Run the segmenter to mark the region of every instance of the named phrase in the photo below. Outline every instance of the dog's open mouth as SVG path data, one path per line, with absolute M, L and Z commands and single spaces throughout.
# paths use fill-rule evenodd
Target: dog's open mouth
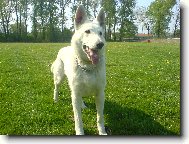
M 83 45 L 83 48 L 85 52 L 87 55 L 87 56 L 92 63 L 92 64 L 96 64 L 94 65 L 98 64 L 99 60 L 98 50 L 87 47 L 89 46 Z

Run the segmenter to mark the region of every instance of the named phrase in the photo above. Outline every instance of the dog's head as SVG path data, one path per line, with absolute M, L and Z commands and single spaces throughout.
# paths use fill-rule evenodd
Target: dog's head
M 75 30 L 75 32 L 72 38 L 72 45 L 74 48 L 74 50 L 78 58 L 83 61 L 94 64 L 94 65 L 98 64 L 101 59 L 104 55 L 104 50 L 105 40 L 104 36 L 105 28 L 105 14 L 103 8 L 100 11 L 97 17 L 92 21 L 89 20 L 84 8 L 82 5 L 80 5 L 77 10 L 76 12 L 74 24 Z

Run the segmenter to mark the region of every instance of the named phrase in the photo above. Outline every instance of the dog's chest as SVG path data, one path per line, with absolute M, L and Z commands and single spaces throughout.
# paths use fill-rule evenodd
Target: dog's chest
M 103 71 L 96 71 L 98 70 L 92 71 L 87 71 L 79 70 L 75 78 L 76 78 L 77 84 L 78 89 L 83 93 L 83 95 L 87 96 L 90 95 L 95 94 L 100 90 L 104 89 L 105 87 L 105 75 Z

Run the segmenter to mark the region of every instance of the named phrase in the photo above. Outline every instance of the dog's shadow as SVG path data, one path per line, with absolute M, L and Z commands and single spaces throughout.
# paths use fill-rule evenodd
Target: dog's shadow
M 118 103 L 113 102 L 109 100 L 106 100 L 105 103 L 104 111 L 105 123 L 106 130 L 108 135 L 127 136 L 180 136 L 180 134 L 171 131 L 167 129 L 162 125 L 159 123 L 150 115 L 141 110 L 135 108 L 131 108 L 123 105 L 119 105 Z M 87 109 L 91 109 L 94 113 L 96 111 L 95 104 L 93 99 L 90 100 L 84 99 Z M 85 128 L 86 135 L 90 135 L 94 134 L 94 131 L 86 129 Z M 69 102 L 68 103 L 71 101 L 68 97 Z M 98 136 L 98 131 L 96 131 L 96 132 Z
M 110 102 L 111 101 L 106 101 L 105 104 L 105 108 L 104 112 L 105 116 L 106 124 L 105 124 L 107 132 L 110 135 L 124 135 L 143 136 L 150 136 L 148 135 L 157 136 L 179 136 L 179 134 L 177 134 L 165 128 L 159 123 L 153 119 L 153 117 L 140 110 L 134 108 L 130 108 L 118 105 L 118 104 Z

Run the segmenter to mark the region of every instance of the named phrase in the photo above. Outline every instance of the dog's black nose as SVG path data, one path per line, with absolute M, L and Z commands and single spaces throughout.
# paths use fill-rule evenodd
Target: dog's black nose
M 105 45 L 103 44 L 105 43 L 101 42 L 97 44 L 97 49 L 103 49 L 101 48 Z

